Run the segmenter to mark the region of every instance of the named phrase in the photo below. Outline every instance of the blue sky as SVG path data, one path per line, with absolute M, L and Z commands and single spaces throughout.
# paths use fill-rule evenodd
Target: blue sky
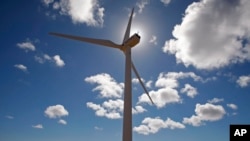
M 141 43 L 132 49 L 132 59 L 156 105 L 152 105 L 133 74 L 133 140 L 156 141 L 172 140 L 179 141 L 187 140 L 194 141 L 208 141 L 212 140 L 229 141 L 229 124 L 250 124 L 249 108 L 250 74 L 249 70 L 250 62 L 250 27 L 249 14 L 250 2 L 246 0 L 203 0 L 199 1 L 185 0 L 132 0 L 128 1 L 100 0 L 38 0 L 34 1 L 22 0 L 15 2 L 3 1 L 0 7 L 1 16 L 0 81 L 0 140 L 9 141 L 39 141 L 48 140 L 52 141 L 87 140 L 97 141 L 102 140 L 121 140 L 122 130 L 124 74 L 125 62 L 123 53 L 119 50 L 99 46 L 55 37 L 48 35 L 50 31 L 97 38 L 108 39 L 121 44 L 132 6 L 136 9 L 132 25 L 131 34 L 138 33 L 141 37 Z

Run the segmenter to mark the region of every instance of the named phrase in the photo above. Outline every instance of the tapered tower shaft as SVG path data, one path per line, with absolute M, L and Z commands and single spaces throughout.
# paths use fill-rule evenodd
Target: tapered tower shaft
M 132 141 L 132 95 L 131 73 L 131 49 L 130 47 L 126 47 L 125 54 L 125 82 L 124 99 L 124 113 L 123 120 L 123 130 L 122 141 Z

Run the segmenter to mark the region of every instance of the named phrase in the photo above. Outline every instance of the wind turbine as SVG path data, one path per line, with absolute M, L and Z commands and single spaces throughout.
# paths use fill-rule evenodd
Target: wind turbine
M 57 36 L 61 37 L 89 43 L 105 46 L 113 48 L 120 49 L 125 55 L 125 82 L 124 99 L 123 128 L 122 141 L 132 141 L 132 92 L 131 71 L 131 67 L 134 72 L 145 92 L 149 98 L 152 103 L 153 104 L 154 104 L 145 86 L 140 77 L 138 72 L 135 67 L 131 59 L 131 48 L 138 44 L 140 41 L 140 36 L 136 33 L 131 36 L 130 35 L 130 31 L 134 10 L 134 8 L 133 8 L 128 22 L 124 37 L 122 44 L 117 44 L 109 40 L 101 39 L 90 38 L 86 37 L 82 37 L 71 35 L 52 32 L 48 33 L 51 35 Z

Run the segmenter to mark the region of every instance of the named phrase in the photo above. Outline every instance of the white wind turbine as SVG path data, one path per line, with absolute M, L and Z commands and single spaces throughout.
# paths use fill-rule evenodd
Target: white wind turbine
M 122 44 L 117 44 L 109 40 L 100 39 L 96 39 L 92 38 L 82 37 L 64 34 L 51 32 L 48 34 L 52 35 L 70 39 L 91 43 L 114 48 L 119 49 L 125 54 L 125 82 L 124 99 L 123 128 L 122 141 L 132 141 L 132 96 L 131 83 L 132 85 L 131 78 L 131 68 L 132 68 L 141 85 L 148 96 L 153 105 L 154 104 L 145 86 L 142 81 L 140 76 L 133 63 L 131 59 L 131 48 L 138 44 L 140 40 L 140 36 L 137 33 L 133 34 L 130 38 L 130 31 L 132 19 L 133 17 L 134 10 L 133 8 L 128 22 L 128 23 L 124 37 Z

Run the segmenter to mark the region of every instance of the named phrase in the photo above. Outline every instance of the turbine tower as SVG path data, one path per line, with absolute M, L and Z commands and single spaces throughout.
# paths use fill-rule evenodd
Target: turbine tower
M 130 32 L 131 26 L 134 10 L 134 8 L 133 8 L 128 22 L 124 37 L 122 44 L 117 44 L 109 40 L 84 37 L 77 36 L 71 35 L 52 32 L 48 33 L 51 35 L 62 37 L 79 41 L 86 42 L 103 46 L 119 49 L 125 54 L 125 78 L 124 99 L 124 103 L 123 124 L 123 128 L 122 141 L 132 141 L 132 88 L 131 73 L 131 69 L 133 70 L 141 85 L 147 95 L 152 103 L 153 104 L 154 104 L 145 86 L 140 77 L 138 72 L 135 67 L 131 59 L 131 48 L 138 44 L 140 41 L 140 36 L 136 33 L 131 36 L 130 37 Z

